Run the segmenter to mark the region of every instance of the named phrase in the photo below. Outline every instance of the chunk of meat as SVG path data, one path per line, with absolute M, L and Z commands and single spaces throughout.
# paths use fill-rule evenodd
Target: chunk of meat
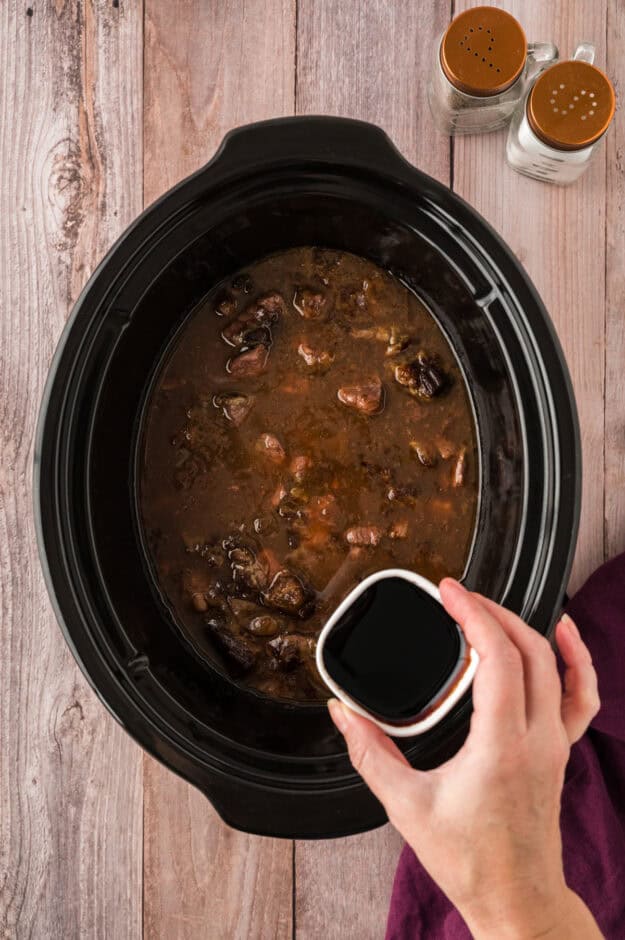
M 248 632 L 256 636 L 264 637 L 275 636 L 280 630 L 284 628 L 284 622 L 277 618 L 268 614 L 263 614 L 254 617 L 245 625 Z
M 361 384 L 341 387 L 336 395 L 341 403 L 365 415 L 372 415 L 381 412 L 384 406 L 384 388 L 379 378 L 375 377 Z
M 218 317 L 230 317 L 236 312 L 237 306 L 235 298 L 227 292 L 223 292 L 217 299 L 214 310 Z
M 246 643 L 244 639 L 236 635 L 229 630 L 223 618 L 212 616 L 205 621 L 207 631 L 214 641 L 216 646 L 223 655 L 234 675 L 242 675 L 250 671 L 255 664 L 257 657 L 257 652 Z
M 254 397 L 234 392 L 225 392 L 214 396 L 213 403 L 216 407 L 220 408 L 228 421 L 235 427 L 239 427 L 243 422 L 253 407 L 254 401 Z
M 303 617 L 307 616 L 311 608 L 312 594 L 299 578 L 287 570 L 282 568 L 274 577 L 268 589 L 263 593 L 262 598 L 266 605 L 289 614 Z
M 437 455 L 434 449 L 430 446 L 422 442 L 412 440 L 409 444 L 410 450 L 424 467 L 433 468 L 437 463 Z
M 448 384 L 448 378 L 436 360 L 421 351 L 414 360 L 398 364 L 394 370 L 395 381 L 402 386 L 406 387 L 410 393 L 423 400 L 429 400 L 440 394 Z
M 278 438 L 274 435 L 269 433 L 262 433 L 256 442 L 256 450 L 267 458 L 272 462 L 276 464 L 282 464 L 286 458 L 286 453 Z
M 256 377 L 262 374 L 266 369 L 269 353 L 268 348 L 263 345 L 259 345 L 243 351 L 236 356 L 229 359 L 226 368 L 227 372 L 236 377 L 246 378 L 251 377 Z
M 417 503 L 416 492 L 415 488 L 407 485 L 403 486 L 393 484 L 386 490 L 386 496 L 389 501 L 393 502 L 397 501 L 410 506 L 416 506 Z
M 360 525 L 349 527 L 345 533 L 345 539 L 350 545 L 357 546 L 377 546 L 380 542 L 383 535 L 383 531 L 379 526 L 371 525 Z
M 403 351 L 410 343 L 411 339 L 407 333 L 402 333 L 395 325 L 387 326 L 380 325 L 362 328 L 357 328 L 350 330 L 350 335 L 357 339 L 367 339 L 380 341 L 386 344 L 385 356 L 391 356 Z
M 278 527 L 277 521 L 273 515 L 265 514 L 256 517 L 253 521 L 253 526 L 254 530 L 257 534 L 265 536 L 274 533 Z
M 235 346 L 241 346 L 244 342 L 248 333 L 256 327 L 270 327 L 277 322 L 286 310 L 286 305 L 281 295 L 277 292 L 272 292 L 260 297 L 249 305 L 238 317 L 228 324 L 222 332 L 222 338 L 229 344 Z
M 254 617 L 262 614 L 262 609 L 255 603 L 251 601 L 237 597 L 229 596 L 227 599 L 228 606 L 235 618 L 240 624 L 244 625 Z
M 231 566 L 233 582 L 241 584 L 253 591 L 260 592 L 265 588 L 269 580 L 266 563 L 261 555 L 257 556 L 253 550 L 246 546 L 238 546 L 228 550 L 228 558 Z
M 297 350 L 298 354 L 304 361 L 308 367 L 318 372 L 324 372 L 328 370 L 334 361 L 334 355 L 326 350 L 322 350 L 316 351 L 309 345 L 305 343 L 300 343 Z
M 463 486 L 465 482 L 467 467 L 467 460 L 466 449 L 463 448 L 458 455 L 454 464 L 452 474 L 452 487 L 457 488 Z
M 293 669 L 305 659 L 314 655 L 315 645 L 315 640 L 311 637 L 307 637 L 297 634 L 283 634 L 268 642 L 268 646 L 273 654 L 276 658 L 280 667 L 285 671 L 289 671 Z
M 297 312 L 305 319 L 319 319 L 326 314 L 328 306 L 328 301 L 326 296 L 323 292 L 308 288 L 297 288 L 292 303 Z

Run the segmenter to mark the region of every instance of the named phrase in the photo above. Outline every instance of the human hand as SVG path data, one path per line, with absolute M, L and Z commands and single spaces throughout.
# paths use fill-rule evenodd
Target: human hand
M 566 665 L 564 694 L 550 643 L 511 612 L 447 578 L 440 584 L 441 600 L 479 654 L 480 662 L 473 684 L 473 711 L 469 734 L 463 748 L 445 764 L 426 772 L 412 769 L 397 747 L 378 727 L 335 700 L 329 703 L 332 718 L 346 739 L 352 764 L 381 802 L 389 818 L 416 853 L 428 872 L 458 909 L 476 938 L 594 938 L 602 936 L 585 904 L 565 885 L 559 822 L 561 793 L 571 744 L 578 740 L 599 708 L 596 675 L 588 651 L 571 619 L 565 615 L 556 627 L 556 642 Z

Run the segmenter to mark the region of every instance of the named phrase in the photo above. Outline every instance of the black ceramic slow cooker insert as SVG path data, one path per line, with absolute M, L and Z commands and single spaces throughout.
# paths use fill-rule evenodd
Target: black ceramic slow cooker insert
M 580 449 L 576 413 L 569 377 L 551 322 L 533 286 L 512 253 L 480 216 L 449 190 L 406 163 L 380 128 L 340 118 L 304 117 L 269 121 L 230 132 L 212 162 L 159 199 L 124 233 L 86 285 L 59 344 L 45 392 L 36 444 L 35 497 L 41 559 L 59 622 L 79 664 L 102 700 L 132 736 L 161 761 L 202 790 L 229 824 L 254 833 L 298 838 L 339 836 L 369 829 L 385 821 L 383 810 L 351 768 L 343 743 L 322 705 L 302 706 L 271 701 L 239 686 L 197 658 L 159 598 L 142 548 L 135 485 L 139 428 L 149 386 L 175 331 L 215 283 L 267 254 L 303 244 L 340 249 L 367 257 L 402 279 L 428 306 L 451 342 L 467 380 L 477 423 L 481 466 L 480 505 L 465 582 L 512 608 L 546 636 L 552 631 L 569 572 L 578 524 L 580 493 Z M 471 704 L 468 696 L 436 728 L 402 746 L 415 767 L 430 768 L 453 754 L 467 733 Z

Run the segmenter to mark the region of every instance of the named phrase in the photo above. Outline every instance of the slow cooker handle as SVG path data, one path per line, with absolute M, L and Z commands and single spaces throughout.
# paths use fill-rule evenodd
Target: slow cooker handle
M 275 169 L 290 167 L 295 163 L 342 165 L 413 179 L 417 170 L 402 156 L 384 130 L 374 124 L 353 119 L 327 116 L 301 116 L 274 119 L 247 125 L 234 129 L 227 134 L 214 157 L 199 173 L 208 175 L 213 183 L 216 175 L 220 177 L 239 176 L 243 173 L 255 172 L 270 166 Z

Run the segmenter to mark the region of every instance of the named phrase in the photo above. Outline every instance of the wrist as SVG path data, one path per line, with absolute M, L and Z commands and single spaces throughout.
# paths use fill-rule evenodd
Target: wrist
M 605 940 L 593 916 L 581 898 L 565 885 L 564 890 L 551 898 L 545 907 L 536 906 L 533 910 L 529 907 L 530 899 L 526 896 L 524 902 L 513 906 L 490 904 L 488 913 L 483 910 L 474 915 L 471 911 L 465 918 L 475 940 L 569 940 L 573 937 L 577 940 Z M 542 904 L 544 900 L 536 897 L 535 901 L 536 905 Z
M 481 898 L 461 912 L 475 940 L 569 940 L 578 934 L 571 933 L 572 919 L 581 900 L 564 883 L 556 889 L 547 892 L 537 885 L 511 896 L 502 891 L 491 897 Z

